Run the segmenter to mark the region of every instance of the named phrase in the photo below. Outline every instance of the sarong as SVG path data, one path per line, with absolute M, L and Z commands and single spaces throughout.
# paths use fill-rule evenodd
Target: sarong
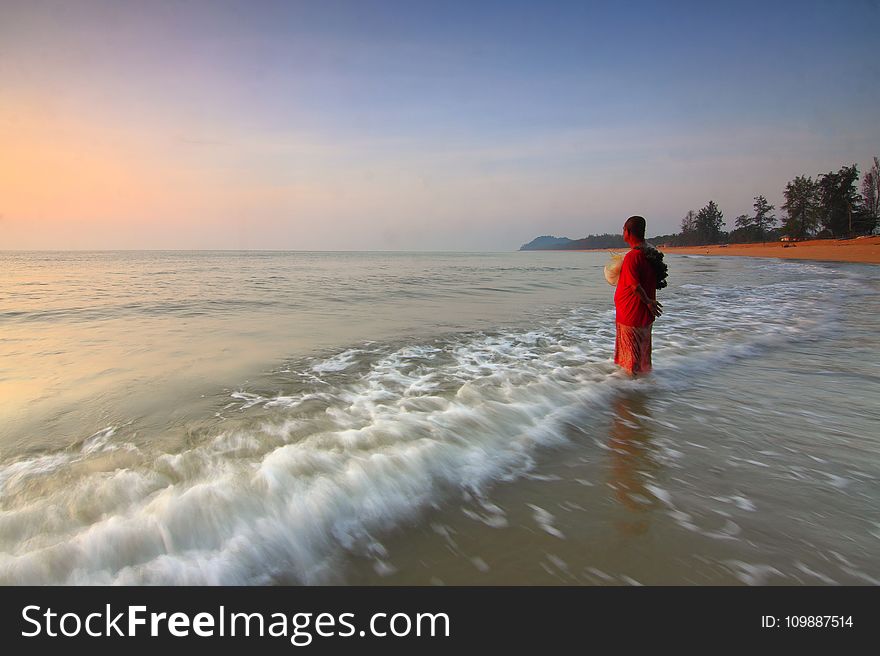
M 628 326 L 617 323 L 614 362 L 632 374 L 648 373 L 652 370 L 651 355 L 651 341 L 652 323 L 644 327 L 638 327 Z

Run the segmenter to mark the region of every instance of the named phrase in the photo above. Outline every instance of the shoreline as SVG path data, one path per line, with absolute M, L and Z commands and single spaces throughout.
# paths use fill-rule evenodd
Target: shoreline
M 716 256 L 738 256 L 829 261 L 874 264 L 880 264 L 880 236 L 839 240 L 810 240 L 795 242 L 774 242 L 747 244 L 663 247 L 658 249 L 665 253 Z M 587 249 L 572 252 L 604 252 L 615 249 Z

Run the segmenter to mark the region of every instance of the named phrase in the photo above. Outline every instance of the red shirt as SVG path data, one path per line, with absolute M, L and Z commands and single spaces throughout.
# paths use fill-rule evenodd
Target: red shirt
M 616 309 L 616 321 L 623 325 L 635 327 L 644 327 L 650 325 L 655 319 L 636 290 L 636 285 L 640 284 L 650 299 L 656 299 L 656 273 L 642 250 L 634 248 L 625 254 L 617 285 L 614 298 Z

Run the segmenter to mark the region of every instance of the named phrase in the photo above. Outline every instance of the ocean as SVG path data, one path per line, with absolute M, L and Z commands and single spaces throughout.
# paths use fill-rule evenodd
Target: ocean
M 666 310 L 654 327 L 654 373 L 630 380 L 613 366 L 613 290 L 603 278 L 604 253 L 190 252 L 1 252 L 0 262 L 0 584 L 349 584 L 376 585 L 880 584 L 880 268 L 868 265 L 669 255 L 670 285 L 658 294 Z

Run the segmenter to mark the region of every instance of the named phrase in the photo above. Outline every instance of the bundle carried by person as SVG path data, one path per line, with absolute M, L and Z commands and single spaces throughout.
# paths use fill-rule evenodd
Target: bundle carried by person
M 649 263 L 652 267 L 655 273 L 657 283 L 655 288 L 658 290 L 667 287 L 668 267 L 664 260 L 664 254 L 656 248 L 646 242 L 644 244 L 636 247 L 644 253 Z
M 643 251 L 648 261 L 654 270 L 656 277 L 658 290 L 667 286 L 668 266 L 664 261 L 664 257 L 663 253 L 649 244 L 646 243 L 636 248 Z M 604 267 L 604 276 L 609 285 L 615 286 L 618 282 L 625 253 L 610 252 L 610 258 L 608 263 Z
M 617 253 L 612 251 L 610 254 L 610 260 L 604 267 L 604 276 L 609 285 L 613 286 L 617 284 L 622 266 L 624 255 L 623 253 Z

